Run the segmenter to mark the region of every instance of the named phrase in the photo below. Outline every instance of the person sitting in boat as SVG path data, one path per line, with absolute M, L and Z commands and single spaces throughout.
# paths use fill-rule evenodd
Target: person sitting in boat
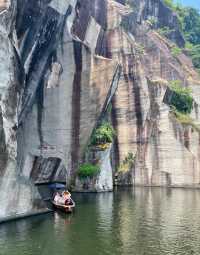
M 59 203 L 61 197 L 59 193 L 57 192 L 54 197 L 54 201 L 55 203 Z
M 54 201 L 56 204 L 65 205 L 65 197 L 64 199 L 63 195 L 61 195 L 58 191 L 54 197 Z
M 71 205 L 72 203 L 71 199 L 71 195 L 69 191 L 64 191 L 62 194 L 63 197 L 65 201 L 65 205 Z

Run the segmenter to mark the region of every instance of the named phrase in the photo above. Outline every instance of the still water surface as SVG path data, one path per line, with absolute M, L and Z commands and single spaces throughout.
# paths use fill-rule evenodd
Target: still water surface
M 40 216 L 6 224 L 0 225 L 0 255 L 7 255 L 105 255 L 192 255 L 200 255 L 200 190 L 193 190 L 175 189 L 171 190 L 155 188 L 151 189 L 145 188 L 136 188 L 134 189 L 118 189 L 114 193 L 98 194 L 74 194 L 77 205 L 76 213 L 72 215 L 56 214 L 58 213 Z

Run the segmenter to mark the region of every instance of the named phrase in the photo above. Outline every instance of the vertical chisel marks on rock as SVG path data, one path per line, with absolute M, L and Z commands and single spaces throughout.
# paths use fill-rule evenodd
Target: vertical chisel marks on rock
M 74 181 L 77 166 L 82 160 L 85 148 L 95 127 L 103 118 L 109 102 L 112 102 L 112 121 L 117 133 L 113 153 L 115 171 L 131 154 L 134 158 L 134 167 L 130 166 L 125 173 L 121 173 L 120 184 L 159 185 L 186 185 L 199 186 L 200 166 L 198 126 L 200 122 L 199 100 L 200 96 L 199 78 L 189 58 L 182 53 L 175 58 L 172 54 L 172 41 L 181 47 L 185 44 L 179 28 L 177 16 L 160 0 L 19 0 L 0 2 L 0 60 L 0 105 L 1 109 L 0 118 L 0 176 L 4 176 L 0 181 L 5 188 L 0 191 L 0 199 L 4 205 L 0 215 L 4 214 L 9 206 L 13 203 L 13 213 L 33 210 L 33 198 L 37 193 L 29 180 L 30 176 L 34 182 L 65 181 L 70 184 Z M 163 100 L 170 80 L 181 80 L 183 85 L 191 87 L 196 104 L 190 118 L 195 120 L 196 126 L 192 123 L 186 127 L 177 120 Z M 167 38 L 160 35 L 156 29 L 169 26 L 171 32 Z M 16 189 L 17 199 L 13 197 L 7 202 L 7 194 L 14 185 Z M 153 28 L 149 23 L 149 19 L 155 19 L 156 23 Z M 15 137 L 17 132 L 17 142 Z M 105 157 L 110 157 L 110 153 Z
M 31 58 L 26 79 L 26 84 L 24 92 L 22 99 L 22 109 L 19 116 L 19 125 L 21 124 L 27 115 L 31 110 L 32 107 L 35 102 L 35 95 L 38 87 L 42 79 L 48 63 L 49 58 L 58 46 L 58 45 L 63 34 L 63 28 L 65 24 L 67 17 L 71 13 L 68 8 L 65 15 L 61 15 L 56 11 L 52 8 L 48 7 L 40 25 L 41 25 L 38 34 L 33 50 L 32 55 L 29 57 Z
M 79 42 L 73 41 L 74 52 L 75 70 L 73 85 L 72 100 L 72 141 L 71 148 L 72 172 L 73 174 L 76 169 L 78 163 L 79 155 L 79 143 L 80 123 L 80 110 L 81 90 L 81 85 L 82 65 L 82 44 Z
M 0 177 L 4 175 L 5 168 L 7 163 L 8 157 L 6 145 L 5 134 L 3 126 L 3 120 L 1 106 L 0 109 Z

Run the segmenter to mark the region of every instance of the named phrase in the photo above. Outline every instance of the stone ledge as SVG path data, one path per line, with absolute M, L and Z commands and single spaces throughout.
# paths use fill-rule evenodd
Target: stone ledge
M 136 185 L 132 185 L 132 187 L 136 187 L 151 188 L 157 188 L 172 189 L 200 189 L 200 184 L 198 185 L 199 184 L 194 185 L 196 184 L 192 185 L 193 184 L 189 185 L 187 184 L 183 185 L 185 184 L 177 185 L 173 184 L 169 186 L 163 185 L 150 185 L 134 184 Z
M 45 209 L 43 210 L 27 213 L 21 214 L 17 214 L 15 215 L 2 218 L 0 218 L 0 224 L 4 223 L 18 220 L 28 218 L 34 216 L 38 216 L 44 214 L 50 213 L 54 211 L 50 209 Z
M 103 190 L 85 190 L 81 189 L 83 190 L 73 190 L 73 193 L 93 193 L 97 194 L 98 193 L 102 193 L 113 192 L 113 189 Z

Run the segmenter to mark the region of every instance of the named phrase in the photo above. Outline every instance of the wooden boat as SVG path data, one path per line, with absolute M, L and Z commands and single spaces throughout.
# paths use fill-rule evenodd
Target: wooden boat
M 55 208 L 65 212 L 66 213 L 72 213 L 74 211 L 75 207 L 75 203 L 71 198 L 71 202 L 73 202 L 69 205 L 67 205 L 59 204 L 54 201 L 52 201 L 52 203 Z

